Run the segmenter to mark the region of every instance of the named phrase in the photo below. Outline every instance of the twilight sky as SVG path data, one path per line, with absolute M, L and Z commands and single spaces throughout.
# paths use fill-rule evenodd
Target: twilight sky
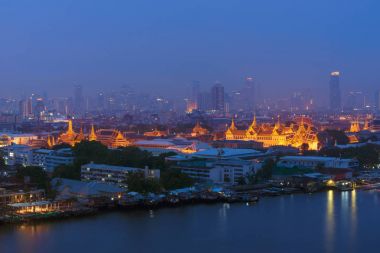
M 203 89 L 207 89 L 218 79 L 229 90 L 239 89 L 245 76 L 253 75 L 262 87 L 264 94 L 274 93 L 274 97 L 282 97 L 294 90 L 310 89 L 321 97 L 326 94 L 329 71 L 340 70 L 342 74 L 341 84 L 344 91 L 359 90 L 370 92 L 380 86 L 380 1 L 375 0 L 223 0 L 81 0 L 0 0 L 0 86 L 2 95 L 17 95 L 22 93 L 47 91 L 49 95 L 72 95 L 74 83 L 83 85 L 85 92 L 116 89 L 125 83 L 138 90 L 174 95 L 184 94 L 192 80 L 200 80 Z

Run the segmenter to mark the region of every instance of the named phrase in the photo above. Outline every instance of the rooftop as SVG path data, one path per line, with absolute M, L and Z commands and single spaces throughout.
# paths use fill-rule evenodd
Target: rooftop
M 248 156 L 257 155 L 261 154 L 261 152 L 253 149 L 241 149 L 223 148 L 219 149 L 215 148 L 211 148 L 206 150 L 200 151 L 193 154 L 190 156 L 197 157 L 219 157 L 223 158 L 236 157 L 241 157 Z
M 280 160 L 288 160 L 309 161 L 326 161 L 324 162 L 331 161 L 335 161 L 333 160 L 340 161 L 350 161 L 353 159 L 343 159 L 336 157 L 330 157 L 312 156 L 283 156 L 285 157 L 281 157 Z
M 139 171 L 143 169 L 139 168 L 130 167 L 122 166 L 118 166 L 103 164 L 89 163 L 81 166 L 82 170 L 83 168 L 98 169 L 103 169 L 115 171 L 121 172 L 126 171 Z

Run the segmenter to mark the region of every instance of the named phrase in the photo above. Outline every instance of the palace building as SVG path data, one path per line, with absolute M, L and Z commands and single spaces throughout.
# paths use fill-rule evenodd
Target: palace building
M 205 135 L 209 134 L 209 133 L 208 129 L 205 128 L 200 125 L 199 121 L 198 121 L 192 130 L 191 136 L 194 137 L 202 136 Z
M 104 145 L 110 148 L 126 147 L 131 143 L 125 138 L 121 132 L 115 129 L 100 129 L 95 132 L 94 126 L 92 124 L 90 132 L 88 135 L 84 135 L 82 128 L 81 128 L 79 133 L 76 133 L 73 129 L 71 119 L 68 122 L 68 127 L 67 131 L 59 136 L 59 143 L 66 143 L 72 146 L 84 140 L 95 141 L 99 141 Z
M 119 130 L 113 129 L 99 129 L 96 133 L 95 138 L 97 139 L 92 139 L 100 142 L 104 145 L 110 148 L 126 147 L 126 146 L 130 145 L 130 143 L 123 135 Z
M 77 143 L 81 142 L 81 141 L 85 140 L 85 136 L 84 136 L 82 128 L 81 127 L 80 133 L 76 133 L 73 129 L 72 122 L 71 120 L 68 120 L 68 127 L 66 132 L 61 134 L 59 137 L 59 142 L 62 143 L 66 143 L 72 146 L 73 146 Z
M 289 125 L 281 124 L 279 117 L 275 124 L 258 124 L 255 115 L 253 121 L 247 130 L 242 130 L 237 128 L 233 119 L 230 126 L 225 133 L 226 140 L 235 140 L 254 141 L 263 143 L 263 147 L 280 146 L 292 146 L 298 148 L 300 148 L 307 143 L 309 150 L 318 150 L 319 148 L 318 144 L 317 131 L 310 122 L 305 121 L 302 117 L 300 123 L 292 123 Z

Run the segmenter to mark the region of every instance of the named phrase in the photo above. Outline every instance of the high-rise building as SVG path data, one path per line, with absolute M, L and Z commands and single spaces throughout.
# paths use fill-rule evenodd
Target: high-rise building
M 34 114 L 35 118 L 36 118 L 40 119 L 42 112 L 46 110 L 43 98 L 39 97 L 41 98 L 37 98 L 34 105 Z
M 243 97 L 242 96 L 243 100 L 244 109 L 248 111 L 252 111 L 255 109 L 256 99 L 256 93 L 254 81 L 253 77 L 246 77 L 245 82 L 245 84 L 242 91 Z
M 224 100 L 225 96 L 224 92 L 224 88 L 221 83 L 217 82 L 212 86 L 211 91 L 211 97 L 212 109 L 220 112 L 224 112 L 225 103 Z
M 81 85 L 75 85 L 74 90 L 74 111 L 76 114 L 80 114 L 83 113 L 85 103 L 84 102 L 83 92 L 82 87 Z
M 200 86 L 200 82 L 198 81 L 193 81 L 191 88 L 191 101 L 193 102 L 194 108 L 194 109 L 198 109 L 199 105 Z
M 348 94 L 345 108 L 347 108 L 349 110 L 360 110 L 364 108 L 365 106 L 365 95 L 360 91 L 352 91 Z
M 19 102 L 19 113 L 22 119 L 26 119 L 32 117 L 33 115 L 32 99 L 30 98 L 26 98 L 28 99 L 24 99 Z
M 330 111 L 339 112 L 342 110 L 341 98 L 340 81 L 340 72 L 336 71 L 330 73 L 329 92 L 329 107 Z
M 202 111 L 206 111 L 210 109 L 211 108 L 210 99 L 211 96 L 210 93 L 206 92 L 200 92 L 198 98 L 198 109 Z
M 376 90 L 374 96 L 374 104 L 375 110 L 379 112 L 380 110 L 380 90 Z

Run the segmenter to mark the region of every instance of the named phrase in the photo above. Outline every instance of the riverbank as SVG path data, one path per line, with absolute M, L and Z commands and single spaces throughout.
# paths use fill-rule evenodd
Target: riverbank
M 271 197 L 262 197 L 256 204 L 250 205 L 243 203 L 223 203 L 183 205 L 153 209 L 131 209 L 127 211 L 117 209 L 101 210 L 95 215 L 54 220 L 12 224 L 0 226 L 0 252 L 15 253 L 21 252 L 38 253 L 61 253 L 86 251 L 94 253 L 113 252 L 152 252 L 217 252 L 221 253 L 236 252 L 290 252 L 297 253 L 306 252 L 310 253 L 327 252 L 375 252 L 379 245 L 376 232 L 380 224 L 380 220 L 375 218 L 380 207 L 379 193 L 372 191 L 353 190 L 344 192 L 336 191 L 319 192 L 311 194 L 294 194 Z
M 161 195 L 150 194 L 141 198 L 141 195 L 137 194 L 127 195 L 125 198 L 113 200 L 99 204 L 95 207 L 85 206 L 77 207 L 63 211 L 41 212 L 22 214 L 8 214 L 0 217 L 0 223 L 24 223 L 45 220 L 56 220 L 94 215 L 107 211 L 119 210 L 123 211 L 134 210 L 148 210 L 164 208 L 172 208 L 186 206 L 192 206 L 202 204 L 229 203 L 246 203 L 255 204 L 262 198 L 274 197 L 278 196 L 294 194 L 307 194 L 304 190 L 293 188 L 268 187 L 266 184 L 266 187 L 255 189 L 239 189 L 239 191 L 225 190 L 217 188 L 212 190 L 199 192 L 184 191 L 175 194 Z

